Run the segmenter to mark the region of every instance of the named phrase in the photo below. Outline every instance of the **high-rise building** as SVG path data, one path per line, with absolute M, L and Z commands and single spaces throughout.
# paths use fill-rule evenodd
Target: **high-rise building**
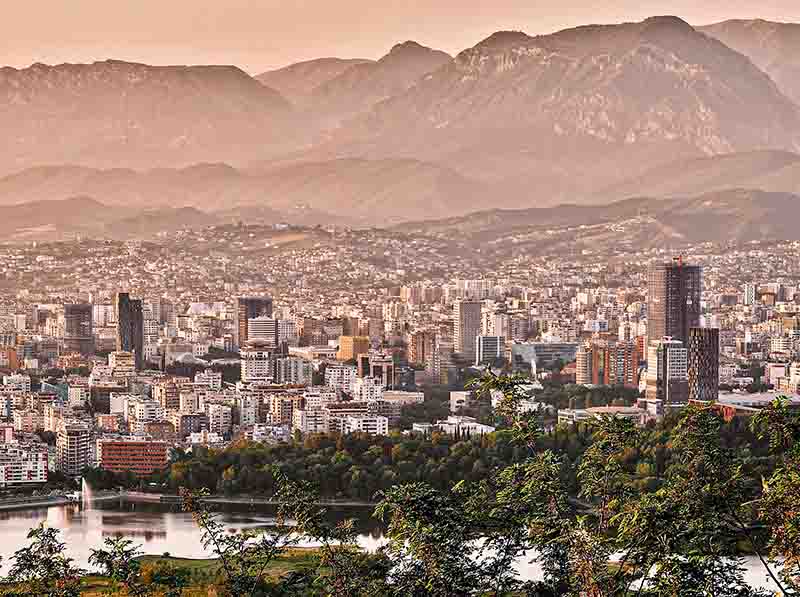
M 591 352 L 585 347 L 581 345 L 576 354 L 576 385 L 588 385 L 592 383 L 592 366 Z
M 407 358 L 410 363 L 422 364 L 427 366 L 432 363 L 436 336 L 435 332 L 428 330 L 420 330 L 409 335 L 407 340 L 408 348 Z
M 690 400 L 707 401 L 716 401 L 719 394 L 719 330 L 714 328 L 691 328 L 689 332 L 688 351 L 688 396 Z
M 75 352 L 84 355 L 92 355 L 94 351 L 93 326 L 93 307 L 89 304 L 68 304 L 64 306 L 64 335 L 63 337 L 64 349 L 66 353 Z
M 743 305 L 750 306 L 755 304 L 757 296 L 756 284 L 749 283 L 745 284 L 743 292 Z
M 278 321 L 272 318 L 264 316 L 253 318 L 248 321 L 248 341 L 256 340 L 264 343 L 270 346 L 276 346 L 278 342 Z
M 481 334 L 482 322 L 482 301 L 460 300 L 455 303 L 453 315 L 454 347 L 455 352 L 465 356 L 471 359 L 476 353 L 476 338 Z
M 646 399 L 658 399 L 666 403 L 686 403 L 688 399 L 688 352 L 681 341 L 668 338 L 652 341 L 648 349 L 646 388 Z
M 700 327 L 702 279 L 701 266 L 684 264 L 680 257 L 668 263 L 663 263 L 651 266 L 648 272 L 648 338 L 650 342 L 666 337 L 683 342 L 688 342 L 689 328 Z
M 349 361 L 357 358 L 359 354 L 364 354 L 368 352 L 370 347 L 370 341 L 369 337 L 363 336 L 341 336 L 339 339 L 339 350 L 337 354 L 337 360 L 342 361 Z
M 498 360 L 505 359 L 505 337 L 501 336 L 485 336 L 481 335 L 476 338 L 476 348 L 475 365 L 491 365 Z
M 273 312 L 273 299 L 269 297 L 238 297 L 236 305 L 235 322 L 235 340 L 237 347 L 241 347 L 245 345 L 249 339 L 249 324 L 250 320 L 263 317 L 272 318 Z
M 56 460 L 57 468 L 67 476 L 79 476 L 90 463 L 92 430 L 88 424 L 81 422 L 64 422 L 59 428 L 56 441 Z
M 117 330 L 116 351 L 134 352 L 136 369 L 141 370 L 144 365 L 144 331 L 142 301 L 138 299 L 131 299 L 128 293 L 117 293 L 115 303 L 115 311 Z
M 258 381 L 274 380 L 275 374 L 274 365 L 276 364 L 269 346 L 256 343 L 240 350 L 241 373 L 241 380 L 245 382 Z

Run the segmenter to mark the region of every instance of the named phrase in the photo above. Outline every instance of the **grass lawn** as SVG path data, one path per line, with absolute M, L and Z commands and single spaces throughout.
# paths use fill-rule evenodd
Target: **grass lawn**
M 208 587 L 220 573 L 220 562 L 216 559 L 195 559 L 181 558 L 164 555 L 147 555 L 139 558 L 143 565 L 166 564 L 176 568 L 182 568 L 189 571 L 190 579 L 190 587 L 184 591 L 184 597 L 208 597 Z M 268 566 L 267 574 L 273 578 L 278 578 L 292 571 L 313 568 L 317 566 L 318 560 L 318 550 L 314 548 L 294 548 L 288 550 Z M 106 578 L 92 575 L 83 578 L 81 597 L 97 597 L 113 595 L 110 581 Z

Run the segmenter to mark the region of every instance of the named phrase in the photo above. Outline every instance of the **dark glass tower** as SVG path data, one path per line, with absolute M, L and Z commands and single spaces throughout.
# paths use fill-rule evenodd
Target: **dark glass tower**
M 64 348 L 66 353 L 79 353 L 82 355 L 92 355 L 94 351 L 93 326 L 93 310 L 91 304 L 68 304 L 64 306 Z
M 719 330 L 711 328 L 691 328 L 689 332 L 688 349 L 688 391 L 690 400 L 709 401 L 716 401 L 718 397 L 719 377 Z
M 648 342 L 657 341 L 664 337 L 671 337 L 686 344 L 689 336 L 689 328 L 700 326 L 702 278 L 701 266 L 683 264 L 682 258 L 677 258 L 671 262 L 651 266 L 648 272 Z
M 144 363 L 144 335 L 142 301 L 138 299 L 131 299 L 128 293 L 117 293 L 115 303 L 115 310 L 117 330 L 117 339 L 116 350 L 134 353 L 136 370 L 142 370 Z
M 259 317 L 272 317 L 273 311 L 273 299 L 269 297 L 239 297 L 237 300 L 236 311 L 235 340 L 238 347 L 242 347 L 248 342 L 248 324 L 249 320 Z

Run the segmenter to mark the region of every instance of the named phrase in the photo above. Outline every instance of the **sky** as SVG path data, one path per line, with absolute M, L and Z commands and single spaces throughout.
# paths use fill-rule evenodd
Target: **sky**
M 759 18 L 800 23 L 800 0 L 427 0 L 113 0 L 0 0 L 0 64 L 19 68 L 35 63 L 87 62 L 111 58 L 157 64 L 234 64 L 254 74 L 294 62 L 324 56 L 380 58 L 393 44 L 411 39 L 454 54 L 471 46 L 497 30 L 521 30 L 534 35 L 585 24 L 636 21 L 654 15 L 675 14 L 693 24 L 705 24 L 731 18 Z

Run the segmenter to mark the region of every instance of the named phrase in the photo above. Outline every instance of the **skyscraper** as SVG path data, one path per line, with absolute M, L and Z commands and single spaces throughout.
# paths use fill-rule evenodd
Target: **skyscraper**
M 248 325 L 250 320 L 260 317 L 264 317 L 271 318 L 273 314 L 273 300 L 269 297 L 238 297 L 236 307 L 235 336 L 235 340 L 237 347 L 244 347 L 249 338 L 249 332 Z
M 140 299 L 131 299 L 128 293 L 117 293 L 115 300 L 115 310 L 117 330 L 117 337 L 116 350 L 123 352 L 132 352 L 135 356 L 136 370 L 142 370 L 144 363 L 144 328 L 142 302 Z
M 652 341 L 648 349 L 648 355 L 646 385 L 646 398 L 651 399 L 659 399 L 667 403 L 685 403 L 688 399 L 688 352 L 681 341 L 668 338 Z
M 651 266 L 648 272 L 648 341 L 652 342 L 667 337 L 687 343 L 690 327 L 699 327 L 701 310 L 700 304 L 702 285 L 701 266 L 685 265 L 680 257 L 668 263 L 663 263 Z
M 481 334 L 482 324 L 481 318 L 482 302 L 470 300 L 460 300 L 455 303 L 453 319 L 454 326 L 454 348 L 455 352 L 465 356 L 471 360 L 476 356 L 476 337 Z
M 716 401 L 719 393 L 719 330 L 712 328 L 693 328 L 689 329 L 688 354 L 688 396 L 690 400 L 709 401 Z
M 64 348 L 66 353 L 76 352 L 82 355 L 90 355 L 94 353 L 93 325 L 93 308 L 91 304 L 68 304 L 64 306 Z

